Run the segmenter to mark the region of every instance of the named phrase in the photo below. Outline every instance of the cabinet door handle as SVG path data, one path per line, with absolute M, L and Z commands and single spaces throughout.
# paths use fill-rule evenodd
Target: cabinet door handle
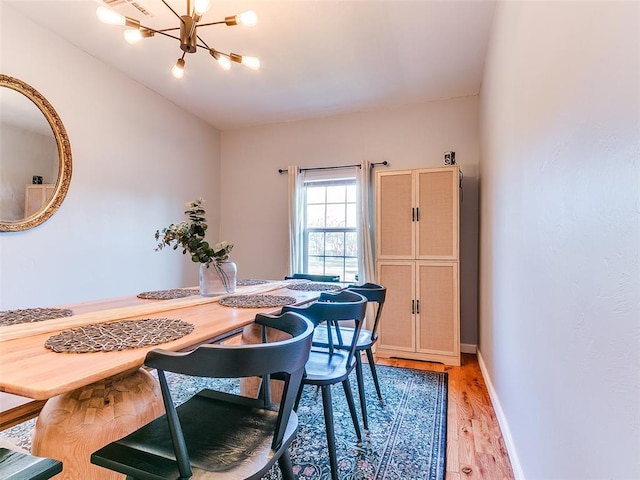
M 416 207 L 415 210 L 415 221 L 419 221 L 419 207 Z
M 420 307 L 419 300 L 416 300 L 416 314 L 419 314 L 420 312 Z
M 415 220 L 415 208 L 410 209 L 412 210 L 412 222 L 416 221 Z
M 411 305 L 411 310 L 412 314 L 413 314 L 417 313 L 415 311 L 415 300 L 412 300 L 411 303 L 412 307 Z

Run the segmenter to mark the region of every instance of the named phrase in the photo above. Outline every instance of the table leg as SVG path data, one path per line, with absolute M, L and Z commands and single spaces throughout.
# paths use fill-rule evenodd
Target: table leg
M 134 431 L 164 413 L 164 409 L 159 385 L 156 379 L 143 368 L 133 372 L 116 376 L 49 399 L 39 415 L 35 425 L 32 450 L 34 455 L 57 459 L 63 462 L 63 472 L 54 478 L 60 480 L 122 480 L 125 476 L 89 463 L 91 454 L 100 448 Z

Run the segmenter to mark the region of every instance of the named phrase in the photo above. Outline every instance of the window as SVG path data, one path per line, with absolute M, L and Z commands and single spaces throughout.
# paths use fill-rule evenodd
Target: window
M 307 180 L 304 184 L 304 203 L 305 207 L 304 216 L 304 271 L 309 274 L 340 275 L 341 281 L 348 282 L 356 281 L 358 270 L 358 258 L 356 218 L 356 187 L 355 178 L 335 180 Z

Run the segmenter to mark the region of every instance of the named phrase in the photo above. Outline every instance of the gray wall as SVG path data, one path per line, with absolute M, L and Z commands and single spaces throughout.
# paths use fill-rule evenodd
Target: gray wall
M 496 11 L 481 95 L 481 155 L 480 354 L 518 478 L 534 480 L 640 479 L 640 274 L 638 263 L 640 240 L 640 2 L 502 2 Z

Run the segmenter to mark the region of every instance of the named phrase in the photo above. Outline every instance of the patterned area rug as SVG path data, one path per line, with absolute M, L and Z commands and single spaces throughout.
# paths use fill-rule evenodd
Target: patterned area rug
M 368 366 L 364 365 L 370 431 L 364 432 L 361 444 L 357 440 L 341 386 L 332 387 L 340 480 L 445 480 L 447 390 L 447 373 L 422 371 L 383 366 L 377 366 L 384 401 L 384 405 L 378 402 Z M 306 386 L 299 409 L 300 427 L 299 433 L 292 446 L 292 461 L 299 480 L 325 480 L 330 478 L 321 395 L 314 387 Z M 176 403 L 182 402 L 210 383 L 200 379 L 181 379 L 177 376 L 167 375 L 174 391 Z M 21 447 L 29 449 L 34 420 L 1 432 L 6 436 L 15 438 Z M 234 380 L 224 381 L 220 381 L 228 391 L 239 391 L 239 384 Z M 282 478 L 277 465 L 267 474 L 266 479 L 273 480 Z M 351 380 L 359 416 L 361 420 L 355 375 Z

